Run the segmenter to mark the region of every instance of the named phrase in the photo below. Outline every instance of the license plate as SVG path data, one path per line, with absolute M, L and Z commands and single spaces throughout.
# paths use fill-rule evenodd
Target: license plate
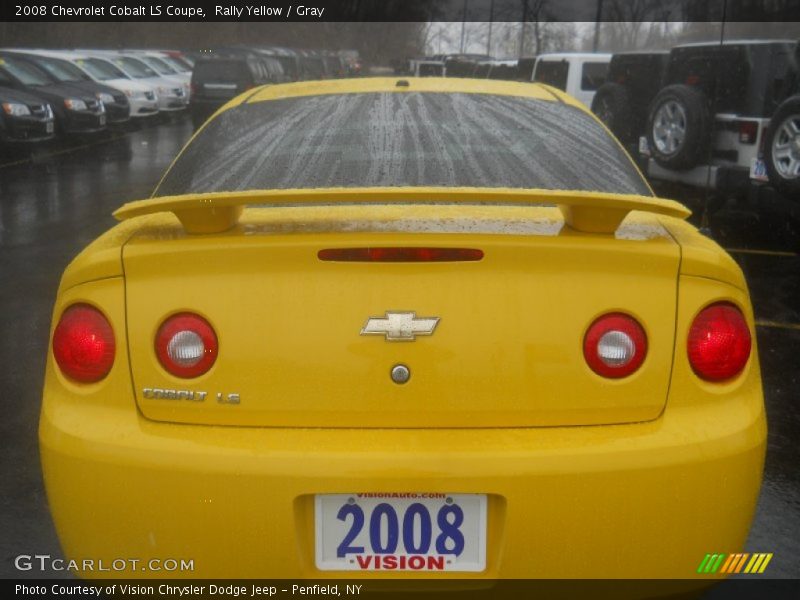
M 650 156 L 651 154 L 647 138 L 644 136 L 639 136 L 639 154 L 646 156 Z
M 482 494 L 364 493 L 316 495 L 315 500 L 315 545 L 316 565 L 319 570 L 344 571 L 480 572 L 486 569 L 486 530 L 487 496 Z
M 768 181 L 768 175 L 766 169 L 765 161 L 762 159 L 755 158 L 751 160 L 750 173 L 750 178 L 754 180 L 766 182 Z
M 100 115 L 99 117 L 99 121 L 100 125 L 105 125 L 106 123 L 106 115 Z
M 46 123 L 46 132 L 49 133 L 53 133 L 54 131 L 54 124 L 53 122 L 50 122 Z

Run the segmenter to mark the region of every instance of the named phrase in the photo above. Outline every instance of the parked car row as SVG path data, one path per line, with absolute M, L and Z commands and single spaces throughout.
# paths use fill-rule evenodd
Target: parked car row
M 5 48 L 0 51 L 0 143 L 26 143 L 46 141 L 55 137 L 101 133 L 112 127 L 122 126 L 134 120 L 152 117 L 160 113 L 186 111 L 189 99 L 189 84 L 192 66 L 178 52 L 134 50 L 109 51 L 92 49 L 52 50 Z
M 194 127 L 198 128 L 218 109 L 232 98 L 251 88 L 262 85 L 307 80 L 325 79 L 359 75 L 361 71 L 361 64 L 357 51 L 323 52 L 273 47 L 236 46 L 220 48 L 197 55 L 191 79 L 191 97 L 190 110 Z
M 640 161 L 644 171 L 652 179 L 712 188 L 724 195 L 740 195 L 752 185 L 768 183 L 788 199 L 800 199 L 800 44 L 793 40 L 743 40 L 720 43 L 700 43 L 677 46 L 666 52 L 644 52 L 615 54 L 611 60 L 608 80 L 597 92 L 591 108 Z
M 590 106 L 595 92 L 605 81 L 611 55 L 600 53 L 553 53 L 517 59 L 498 59 L 483 55 L 466 54 L 450 55 L 439 55 L 408 60 L 395 65 L 395 73 L 422 77 L 461 77 L 521 81 L 534 81 L 547 84 L 567 92 Z

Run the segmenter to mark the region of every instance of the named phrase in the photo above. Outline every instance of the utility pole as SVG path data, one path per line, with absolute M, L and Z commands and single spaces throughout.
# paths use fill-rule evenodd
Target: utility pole
M 462 25 L 460 47 L 460 53 L 463 54 L 465 50 L 465 30 L 467 11 L 468 0 L 464 0 L 462 19 Z
M 596 16 L 595 25 L 593 47 L 593 52 L 598 52 L 599 46 L 600 25 L 601 21 L 602 13 L 602 8 L 603 0 L 596 0 L 597 4 Z
M 528 0 L 523 0 L 523 5 L 522 20 L 519 40 L 518 55 L 519 59 L 523 56 L 524 50 L 526 27 L 528 15 Z
M 490 6 L 489 25 L 486 52 L 487 55 L 491 56 L 492 27 L 493 25 L 493 16 L 494 0 L 491 0 Z

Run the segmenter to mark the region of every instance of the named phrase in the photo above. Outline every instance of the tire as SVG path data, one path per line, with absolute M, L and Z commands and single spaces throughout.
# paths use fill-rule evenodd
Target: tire
M 631 103 L 627 89 L 622 85 L 615 83 L 605 83 L 597 90 L 591 105 L 591 110 L 623 144 L 630 143 L 633 136 Z
M 697 165 L 700 160 L 706 157 L 710 141 L 711 125 L 708 102 L 705 95 L 700 91 L 687 85 L 670 85 L 661 90 L 654 99 L 648 112 L 646 133 L 649 146 L 653 156 L 657 163 L 666 168 L 677 170 L 689 169 Z
M 764 148 L 764 157 L 769 181 L 774 188 L 788 199 L 800 199 L 800 96 L 794 96 L 783 102 L 778 108 L 772 117 L 766 133 Z

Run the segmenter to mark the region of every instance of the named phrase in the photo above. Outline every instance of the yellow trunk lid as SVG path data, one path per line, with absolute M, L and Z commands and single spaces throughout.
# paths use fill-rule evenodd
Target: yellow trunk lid
M 211 235 L 188 235 L 172 216 L 144 229 L 124 246 L 128 337 L 133 382 L 140 411 L 150 419 L 186 423 L 287 427 L 507 427 L 604 424 L 651 420 L 661 413 L 667 397 L 673 351 L 680 248 L 652 214 L 631 213 L 614 235 L 579 233 L 566 226 L 558 209 L 524 206 L 364 205 L 247 209 L 231 230 Z M 631 314 L 645 327 L 649 345 L 646 361 L 634 375 L 621 380 L 604 379 L 589 370 L 581 347 L 586 329 L 599 315 L 619 311 Z M 157 328 L 170 314 L 194 311 L 212 323 L 219 340 L 219 357 L 210 372 L 189 381 L 172 376 L 160 366 L 153 347 Z M 324 248 L 399 247 L 477 248 L 485 252 L 482 261 L 410 263 L 320 261 L 317 253 Z M 394 343 L 379 335 L 360 335 L 368 320 L 393 311 L 440 319 L 432 335 Z M 410 368 L 410 380 L 402 385 L 392 382 L 390 371 L 398 363 Z

